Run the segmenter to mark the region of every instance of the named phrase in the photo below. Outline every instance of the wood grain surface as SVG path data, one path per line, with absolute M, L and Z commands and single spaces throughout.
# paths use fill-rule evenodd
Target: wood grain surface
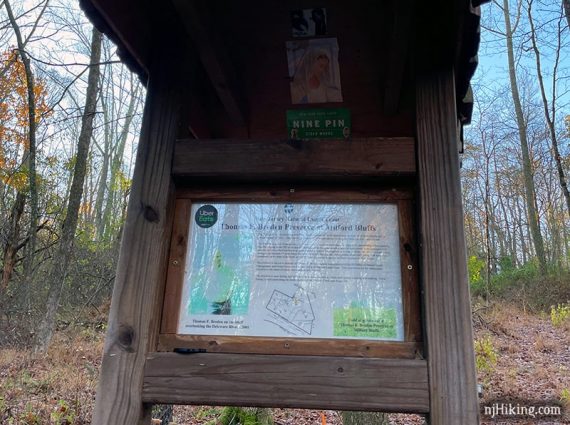
M 199 354 L 153 353 L 147 358 L 143 392 L 143 401 L 153 403 L 166 403 L 282 407 L 349 410 L 397 411 L 427 413 L 429 403 L 426 362 L 421 360 L 342 358 L 266 355 L 230 354 Z
M 430 409 L 431 423 L 445 425 L 470 425 L 479 423 L 479 413 L 473 345 L 470 298 L 468 284 L 457 144 L 458 137 L 455 104 L 455 90 L 453 72 L 449 70 L 421 77 L 417 83 L 418 169 L 421 199 L 421 250 L 424 298 L 427 353 L 430 385 Z
M 266 178 L 286 177 L 311 178 L 338 176 L 389 176 L 414 175 L 415 169 L 414 138 L 367 138 L 365 139 L 317 141 L 283 140 L 272 139 L 258 140 L 217 139 L 209 140 L 181 140 L 176 143 L 173 170 L 173 175 L 189 177 L 205 177 L 210 176 L 242 179 L 247 177 Z
M 176 136 L 179 89 L 173 76 L 164 72 L 164 66 L 150 80 L 144 115 L 144 123 L 138 148 L 136 163 L 118 263 L 95 407 L 92 421 L 93 425 L 117 425 L 150 423 L 150 408 L 143 405 L 141 398 L 143 371 L 146 354 L 156 346 L 159 330 L 160 315 L 172 225 L 174 194 L 170 167 Z

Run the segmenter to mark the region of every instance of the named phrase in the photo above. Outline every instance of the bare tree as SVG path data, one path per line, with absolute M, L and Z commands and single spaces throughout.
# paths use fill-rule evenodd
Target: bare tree
M 34 75 L 32 69 L 30 59 L 26 51 L 26 41 L 23 37 L 15 17 L 9 0 L 4 0 L 4 5 L 7 11 L 8 17 L 16 38 L 18 49 L 18 53 L 24 66 L 26 77 L 26 82 L 28 101 L 28 139 L 29 139 L 27 163 L 29 176 L 30 212 L 29 237 L 25 267 L 26 275 L 31 276 L 35 249 L 38 218 L 38 199 L 37 180 L 36 163 L 37 149 L 36 132 L 37 128 L 36 107 L 36 101 Z M 36 22 L 37 25 L 50 1 L 46 0 L 41 13 Z
M 527 14 L 530 27 L 530 38 L 536 62 L 536 70 L 544 112 L 544 116 L 547 124 L 557 170 L 560 187 L 564 196 L 569 216 L 570 214 L 570 194 L 560 152 L 557 132 L 555 126 L 557 109 L 556 105 L 557 95 L 557 85 L 558 69 L 560 61 L 561 43 L 561 36 L 562 30 L 561 19 L 558 20 L 557 29 L 557 33 L 555 39 L 555 55 L 552 72 L 551 83 L 551 89 L 552 93 L 550 102 L 546 93 L 541 61 L 541 53 L 538 46 L 537 39 L 537 33 L 532 12 L 533 0 L 527 0 Z
M 518 85 L 513 40 L 513 35 L 519 21 L 521 13 L 521 3 L 518 4 L 517 16 L 515 26 L 511 25 L 511 19 L 509 5 L 509 0 L 503 0 L 503 11 L 505 23 L 505 31 L 504 35 L 506 44 L 510 84 L 517 125 L 522 157 L 523 177 L 524 175 L 525 198 L 528 215 L 529 225 L 536 254 L 538 261 L 541 274 L 546 274 L 547 269 L 543 238 L 541 232 L 539 219 L 536 206 L 536 193 L 531 162 L 526 124 Z
M 93 121 L 96 110 L 98 86 L 100 73 L 100 64 L 102 35 L 97 29 L 93 28 L 92 33 L 90 63 L 85 103 L 82 119 L 81 130 L 77 145 L 77 151 L 74 170 L 65 219 L 63 223 L 62 235 L 52 266 L 48 279 L 49 289 L 46 305 L 46 313 L 38 328 L 34 345 L 34 353 L 40 353 L 45 352 L 53 334 L 56 316 L 65 279 L 72 254 L 80 207 L 87 165 L 87 160 L 93 129 Z

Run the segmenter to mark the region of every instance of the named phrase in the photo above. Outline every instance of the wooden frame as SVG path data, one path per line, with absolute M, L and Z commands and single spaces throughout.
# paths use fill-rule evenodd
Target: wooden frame
M 416 247 L 414 235 L 412 199 L 412 192 L 399 190 L 338 190 L 334 188 L 321 190 L 298 188 L 273 189 L 263 190 L 238 186 L 231 191 L 190 189 L 178 191 L 177 195 L 161 327 L 158 351 L 169 351 L 183 348 L 206 352 L 324 356 L 345 356 L 395 358 L 422 358 L 421 329 L 417 268 Z M 178 335 L 177 328 L 187 249 L 187 239 L 191 221 L 190 212 L 193 199 L 208 202 L 248 201 L 255 202 L 313 202 L 358 203 L 373 202 L 397 204 L 399 215 L 400 251 L 404 320 L 404 342 L 397 342 L 371 340 L 333 339 L 318 339 L 229 336 Z
M 180 177 L 210 177 L 246 180 L 276 178 L 325 179 L 369 178 L 414 176 L 416 171 L 414 139 L 408 137 L 388 138 L 376 137 L 374 138 L 355 138 L 351 140 L 284 140 L 276 139 L 252 140 L 220 139 L 208 140 L 180 140 L 176 141 L 173 168 L 173 175 Z
M 344 106 L 352 110 L 352 140 L 310 141 L 288 140 L 282 115 L 290 106 L 287 68 L 283 50 L 290 8 L 305 6 L 297 2 L 254 3 L 222 2 L 199 3 L 176 0 L 154 8 L 151 3 L 128 0 L 81 0 L 101 28 L 114 39 L 141 75 L 149 75 L 149 90 L 118 266 L 93 420 L 93 425 L 130 425 L 150 423 L 151 403 L 246 405 L 428 413 L 428 423 L 445 425 L 478 424 L 478 404 L 461 207 L 457 146 L 457 103 L 461 104 L 471 75 L 479 37 L 470 2 L 439 1 L 427 8 L 405 2 L 368 2 L 367 7 L 347 7 L 340 1 L 330 2 L 330 35 L 342 41 L 343 82 Z M 245 351 L 227 339 L 190 339 L 167 332 L 175 304 L 177 285 L 165 287 L 166 277 L 180 273 L 187 235 L 179 230 L 184 214 L 173 214 L 190 206 L 188 199 L 292 199 L 302 194 L 313 201 L 328 200 L 333 189 L 348 202 L 370 201 L 375 196 L 400 205 L 403 227 L 420 230 L 402 242 L 402 258 L 412 265 L 412 272 L 402 276 L 410 307 L 418 316 L 406 325 L 407 342 L 395 344 L 384 342 L 327 346 L 328 340 L 319 341 L 328 357 L 298 339 L 275 339 L 262 347 L 255 342 Z M 278 182 L 313 182 L 313 187 L 252 188 L 243 183 Z M 155 350 L 183 347 L 207 349 L 206 353 L 187 355 Z M 418 189 L 414 198 L 409 190 L 380 190 L 369 187 L 396 183 Z M 225 185 L 223 189 L 188 187 L 206 181 Z M 423 336 L 419 328 L 419 296 L 423 304 Z M 214 140 L 179 140 L 190 135 Z M 257 15 L 254 26 L 247 18 Z M 416 201 L 418 221 L 413 221 Z
M 166 67 L 168 51 L 163 51 L 164 57 L 156 57 L 158 64 L 150 79 L 127 214 L 124 227 L 99 381 L 92 423 L 98 425 L 150 423 L 151 406 L 142 404 L 142 384 L 146 354 L 154 349 L 158 336 L 164 283 L 172 223 L 174 196 L 174 186 L 171 175 L 171 165 L 176 135 L 179 112 L 178 106 L 182 95 L 179 85 L 181 80 L 180 75 Z
M 455 102 L 455 84 L 453 71 L 450 67 L 447 71 L 423 75 L 417 81 L 418 176 L 420 189 L 420 212 L 421 258 L 426 346 L 429 372 L 430 398 L 430 424 L 479 424 L 479 411 L 476 379 L 470 298 L 467 271 L 457 142 L 458 138 Z
M 426 413 L 429 408 L 428 375 L 425 360 L 405 359 L 374 359 L 366 358 L 203 353 L 188 355 L 173 353 L 152 353 L 147 358 L 144 375 L 142 398 L 145 403 L 164 403 L 275 407 L 287 407 L 344 410 L 362 410 L 392 412 Z

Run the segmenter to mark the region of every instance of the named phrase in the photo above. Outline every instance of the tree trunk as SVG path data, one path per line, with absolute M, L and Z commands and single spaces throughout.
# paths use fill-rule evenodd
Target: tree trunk
M 95 217 L 96 236 L 98 240 L 102 239 L 104 229 L 103 212 L 103 205 L 106 192 L 110 196 L 110 191 L 107 186 L 108 175 L 111 153 L 111 144 L 110 140 L 111 138 L 108 113 L 103 91 L 100 94 L 103 113 L 103 119 L 105 120 L 104 129 L 104 147 L 102 151 L 103 159 L 102 167 L 99 179 L 98 187 L 94 211 Z
M 490 297 L 490 279 L 492 271 L 491 259 L 492 261 L 491 233 L 490 200 L 491 195 L 490 176 L 490 158 L 491 154 L 487 150 L 486 142 L 484 138 L 482 147 L 485 160 L 484 189 L 483 198 L 484 196 L 484 229 L 485 233 L 484 242 L 484 247 L 486 255 L 485 284 L 485 292 L 486 304 L 488 305 Z
M 505 242 L 508 248 L 508 254 L 510 258 L 510 261 L 513 266 L 516 261 L 516 248 L 513 237 L 511 231 L 511 226 L 509 222 L 509 217 L 506 211 L 504 200 L 503 198 L 502 185 L 503 184 L 499 176 L 500 176 L 499 169 L 498 169 L 496 157 L 494 159 L 494 172 L 496 176 L 495 190 L 497 194 L 498 203 L 502 214 L 506 236 L 506 240 Z
M 527 263 L 529 259 L 532 255 L 531 248 L 526 242 L 531 242 L 529 238 L 528 223 L 524 224 L 522 220 L 524 217 L 528 217 L 525 207 L 517 200 L 517 207 L 519 227 L 519 232 L 521 240 L 522 260 L 523 265 Z
M 561 225 L 562 241 L 563 251 L 564 255 L 562 257 L 563 261 L 563 265 L 568 268 L 569 265 L 570 255 L 569 239 L 570 239 L 568 232 L 568 226 L 564 225 L 562 227 Z
M 38 328 L 34 348 L 35 354 L 45 352 L 51 339 L 55 325 L 56 315 L 62 290 L 70 261 L 76 231 L 86 172 L 88 155 L 93 129 L 93 123 L 97 101 L 97 89 L 99 80 L 102 34 L 93 27 L 92 34 L 90 63 L 84 113 L 83 113 L 81 129 L 78 141 L 76 160 L 66 215 L 64 220 L 61 239 L 56 253 L 52 262 L 52 268 L 48 277 L 49 291 L 46 306 L 46 313 Z
M 353 412 L 344 411 L 342 414 L 343 425 L 389 425 L 389 421 L 387 416 L 385 413 L 369 412 Z
M 25 50 L 25 43 L 15 18 L 9 1 L 5 0 L 4 2 L 10 23 L 14 31 L 18 48 L 18 53 L 23 63 L 26 77 L 26 81 L 28 108 L 28 140 L 29 142 L 27 163 L 28 167 L 30 207 L 29 241 L 27 245 L 27 254 L 24 263 L 24 268 L 25 274 L 29 279 L 32 271 L 36 241 L 36 237 L 38 218 L 38 201 L 36 171 L 36 130 L 37 126 L 36 113 L 35 85 L 30 60 Z
M 527 11 L 531 32 L 531 39 L 533 50 L 535 54 L 537 76 L 539 84 L 545 119 L 548 128 L 558 175 L 560 187 L 565 198 L 568 215 L 570 215 L 570 195 L 559 149 L 558 139 L 555 127 L 556 115 L 556 106 L 555 106 L 557 82 L 557 72 L 560 58 L 561 44 L 561 33 L 560 22 L 558 27 L 556 55 L 553 67 L 552 80 L 552 101 L 550 106 L 547 98 L 541 64 L 541 57 L 536 40 L 536 32 L 532 15 L 532 0 L 528 0 L 528 7 Z M 570 7 L 570 4 L 565 3 L 565 7 Z
M 18 245 L 20 230 L 20 220 L 24 210 L 26 196 L 20 191 L 18 192 L 10 214 L 9 223 L 9 228 L 6 237 L 6 241 L 3 252 L 3 260 L 2 281 L 0 287 L 3 291 L 7 288 L 16 262 L 16 256 L 18 249 Z
M 137 105 L 138 89 L 136 89 L 131 97 L 125 121 L 119 137 L 119 142 L 111 164 L 111 174 L 109 188 L 109 192 L 104 210 L 102 222 L 103 222 L 105 227 L 104 238 L 106 240 L 111 240 L 112 234 L 110 223 L 115 207 L 116 199 L 120 199 L 117 195 L 116 191 L 118 177 L 124 155 L 124 151 L 135 111 Z
M 522 154 L 522 163 L 525 193 L 525 198 L 528 214 L 529 226 L 539 266 L 539 270 L 542 275 L 546 274 L 546 261 L 544 249 L 544 244 L 540 228 L 538 213 L 535 204 L 536 196 L 530 157 L 526 125 L 519 92 L 516 73 L 513 42 L 513 31 L 511 26 L 508 0 L 503 0 L 503 7 L 505 22 L 505 36 L 506 40 L 510 83 L 518 130 Z

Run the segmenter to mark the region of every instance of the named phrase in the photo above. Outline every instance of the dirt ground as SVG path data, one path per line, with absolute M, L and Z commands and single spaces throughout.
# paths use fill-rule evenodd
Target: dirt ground
M 515 307 L 502 306 L 487 308 L 477 308 L 474 317 L 476 344 L 480 369 L 478 379 L 482 387 L 481 406 L 492 407 L 494 403 L 524 406 L 561 406 L 566 416 L 547 417 L 543 416 L 514 418 L 503 416 L 492 419 L 487 415 L 482 416 L 482 424 L 570 424 L 570 323 L 555 327 L 548 316 L 529 314 Z M 58 332 L 46 357 L 32 360 L 26 351 L 0 347 L 0 424 L 26 425 L 53 424 L 80 425 L 89 424 L 95 397 L 100 359 L 103 346 L 103 332 L 86 326 Z M 275 425 L 342 425 L 339 412 L 285 409 L 273 409 Z M 175 406 L 173 419 L 177 425 L 203 425 L 217 418 L 222 408 L 198 406 Z M 390 415 L 390 422 L 396 425 L 418 425 L 424 423 L 423 418 L 415 415 Z
M 496 356 L 496 361 L 479 371 L 478 381 L 482 386 L 481 405 L 491 407 L 494 402 L 524 407 L 559 406 L 566 413 L 561 417 L 549 417 L 523 418 L 515 421 L 505 422 L 507 418 L 503 416 L 498 420 L 492 421 L 487 414 L 482 416 L 482 424 L 506 423 L 513 424 L 570 424 L 570 324 L 567 320 L 562 326 L 554 326 L 548 315 L 529 314 L 516 307 L 501 305 L 487 309 L 483 309 L 474 315 L 475 333 L 475 341 L 490 341 Z M 485 358 L 475 344 L 480 358 Z

